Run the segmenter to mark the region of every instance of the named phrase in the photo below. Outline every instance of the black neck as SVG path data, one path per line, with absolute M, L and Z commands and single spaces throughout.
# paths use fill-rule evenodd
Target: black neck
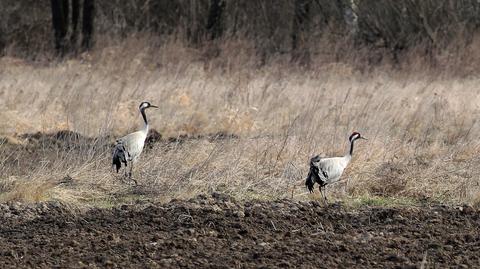
M 147 118 L 145 113 L 145 109 L 141 108 L 143 109 L 140 109 L 141 114 L 143 118 L 145 125 L 149 125 L 148 124 Z
M 354 141 L 356 140 L 352 140 L 351 143 L 350 147 L 350 151 L 349 154 L 352 155 L 353 153 L 354 145 Z

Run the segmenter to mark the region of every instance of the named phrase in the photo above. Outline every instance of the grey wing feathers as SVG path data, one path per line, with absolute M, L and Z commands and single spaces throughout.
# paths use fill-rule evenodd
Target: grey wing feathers
M 126 167 L 127 165 L 127 160 L 128 152 L 126 151 L 124 146 L 122 142 L 121 141 L 117 141 L 113 152 L 112 163 L 112 167 L 113 165 L 117 168 L 116 169 L 117 174 L 118 172 L 121 167 L 121 163 L 124 163 Z
M 321 167 L 319 167 L 320 173 L 321 171 L 321 176 L 323 176 L 325 182 L 328 178 L 328 174 L 326 170 L 325 170 Z

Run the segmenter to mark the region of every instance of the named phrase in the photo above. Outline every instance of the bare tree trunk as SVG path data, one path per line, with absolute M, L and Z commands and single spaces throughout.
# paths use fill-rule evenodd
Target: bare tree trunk
M 343 6 L 343 12 L 345 24 L 348 28 L 348 32 L 353 35 L 357 34 L 358 30 L 358 13 L 357 6 L 354 0 L 348 0 Z
M 95 9 L 94 0 L 84 0 L 83 11 L 82 32 L 82 48 L 87 50 L 91 48 L 92 46 L 93 41 L 94 21 L 94 15 Z
M 204 25 L 199 24 L 199 17 L 204 14 L 200 14 L 200 1 L 196 0 L 189 0 L 189 9 L 186 15 L 185 21 L 186 35 L 188 40 L 191 44 L 196 45 L 200 44 L 202 35 L 204 29 Z
M 293 27 L 291 36 L 292 40 L 292 60 L 298 62 L 303 65 L 309 65 L 310 61 L 310 58 L 308 46 L 308 37 L 310 17 L 310 8 L 311 0 L 295 0 L 294 8 L 294 12 Z
M 0 56 L 3 56 L 4 54 L 5 41 L 4 40 L 4 35 L 2 31 L 2 29 L 0 29 Z
M 73 47 L 76 47 L 77 43 L 78 35 L 78 27 L 79 15 L 80 11 L 79 0 L 72 0 L 72 28 L 71 39 L 71 43 Z
M 68 30 L 68 25 L 69 21 L 68 20 L 69 6 L 68 0 L 51 0 L 52 20 L 55 39 L 55 48 L 57 52 L 62 55 L 66 52 L 66 48 L 67 46 L 66 41 L 66 37 Z
M 211 0 L 210 4 L 208 20 L 206 28 L 210 36 L 210 40 L 213 40 L 221 36 L 223 32 L 222 14 L 224 10 L 226 4 L 224 0 Z

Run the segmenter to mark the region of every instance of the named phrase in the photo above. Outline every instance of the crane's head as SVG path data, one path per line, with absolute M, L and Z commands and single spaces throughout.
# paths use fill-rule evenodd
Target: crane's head
M 140 110 L 143 110 L 149 108 L 158 108 L 157 106 L 153 105 L 152 105 L 148 102 L 145 101 L 141 103 L 139 107 Z
M 361 134 L 357 132 L 353 132 L 349 138 L 349 141 L 352 142 L 358 139 L 362 139 L 367 140 L 367 138 L 361 136 Z

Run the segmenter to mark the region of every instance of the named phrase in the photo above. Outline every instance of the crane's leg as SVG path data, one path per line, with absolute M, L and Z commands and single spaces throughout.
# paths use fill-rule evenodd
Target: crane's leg
M 133 161 L 130 166 L 129 176 L 128 174 L 129 179 L 134 181 L 135 185 L 138 185 L 138 182 L 132 177 L 133 169 Z
M 133 165 L 133 163 L 131 163 L 130 168 L 128 174 L 128 178 L 131 179 L 132 179 Z
M 127 178 L 128 176 L 128 167 L 127 163 L 125 163 L 124 172 L 124 177 Z
M 325 204 L 328 205 L 327 197 L 326 196 L 326 186 L 323 186 L 323 193 L 322 190 L 322 185 L 320 185 L 319 188 L 319 190 L 322 195 L 324 199 Z
M 349 182 L 349 178 L 347 178 L 344 186 L 344 195 L 348 195 L 348 188 Z
M 325 205 L 328 205 L 326 193 L 325 195 L 325 186 L 323 186 L 323 193 L 322 190 L 322 185 L 320 185 L 319 184 L 318 189 L 320 192 L 320 196 L 321 194 L 323 198 L 323 202 L 325 202 Z

